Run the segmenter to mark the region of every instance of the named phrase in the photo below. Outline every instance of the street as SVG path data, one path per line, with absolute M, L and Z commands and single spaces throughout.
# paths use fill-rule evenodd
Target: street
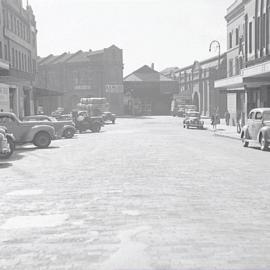
M 34 148 L 30 145 L 19 149 L 8 162 L 0 162 L 0 269 L 20 269 L 24 270 L 49 269 L 137 270 L 220 269 L 270 269 L 270 172 L 269 165 L 270 151 L 263 152 L 256 148 L 243 148 L 240 141 L 216 136 L 207 130 L 183 129 L 180 118 L 144 116 L 146 117 L 116 119 L 116 125 L 106 125 L 100 133 L 77 134 L 74 138 L 53 141 L 51 147 L 43 150 Z

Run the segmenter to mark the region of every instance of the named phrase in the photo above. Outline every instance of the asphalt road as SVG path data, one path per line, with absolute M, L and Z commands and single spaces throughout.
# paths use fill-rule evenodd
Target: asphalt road
M 134 119 L 119 119 L 116 125 L 107 125 L 100 134 L 81 134 L 70 140 L 54 141 L 49 149 L 39 150 L 31 146 L 18 150 L 10 161 L 0 164 L 0 269 L 42 270 L 47 269 L 133 270 L 224 269 L 270 269 L 270 152 L 263 152 L 255 148 L 243 148 L 239 141 L 215 136 L 207 130 L 187 130 L 182 128 L 178 119 L 170 117 L 146 117 Z

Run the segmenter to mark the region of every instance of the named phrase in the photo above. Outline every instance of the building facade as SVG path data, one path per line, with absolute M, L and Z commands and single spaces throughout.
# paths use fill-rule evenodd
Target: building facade
M 150 67 L 145 65 L 124 78 L 125 106 L 125 113 L 131 115 L 170 115 L 171 102 L 174 94 L 178 93 L 179 89 L 178 82 L 175 80 L 169 78 L 158 72 L 154 70 L 154 66 Z
M 67 113 L 76 107 L 82 97 L 106 97 L 110 105 L 111 111 L 118 114 L 122 114 L 123 110 L 123 55 L 122 50 L 113 45 L 111 47 L 96 51 L 79 51 L 75 53 L 64 53 L 58 56 L 52 55 L 38 59 L 38 72 L 35 87 L 40 90 L 40 94 L 36 99 L 37 106 L 42 106 L 45 113 L 50 113 L 58 107 L 63 107 Z
M 0 65 L 0 109 L 6 111 L 11 111 L 15 113 L 20 117 L 34 113 L 33 83 L 35 79 L 37 54 L 37 44 L 36 40 L 37 34 L 36 23 L 32 8 L 29 5 L 25 8 L 23 7 L 22 0 L 1 0 L 0 3 Z
M 241 118 L 242 120 L 246 119 L 250 110 L 256 107 L 270 107 L 270 82 L 269 78 L 270 74 L 270 0 L 236 0 L 227 10 L 227 14 L 225 18 L 227 23 L 227 32 L 228 48 L 227 59 L 228 63 L 227 78 L 216 81 L 215 85 L 217 89 L 222 89 L 227 92 L 228 108 L 231 115 L 231 123 L 234 124 Z
M 219 114 L 224 115 L 226 108 L 226 94 L 221 91 L 216 91 L 214 85 L 215 80 L 226 77 L 226 67 L 227 65 L 226 54 L 223 54 L 219 57 L 214 57 L 200 62 L 196 61 L 191 65 L 177 70 L 171 70 L 168 75 L 172 78 L 178 80 L 179 84 L 179 92 L 176 98 L 183 101 L 183 104 L 187 103 L 191 103 L 197 106 L 198 111 L 205 116 L 210 116 L 218 111 Z

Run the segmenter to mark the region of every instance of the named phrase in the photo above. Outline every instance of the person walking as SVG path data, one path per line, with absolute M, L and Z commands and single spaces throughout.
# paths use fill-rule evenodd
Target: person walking
M 229 126 L 230 118 L 230 114 L 228 110 L 226 110 L 225 115 L 225 117 L 226 125 Z

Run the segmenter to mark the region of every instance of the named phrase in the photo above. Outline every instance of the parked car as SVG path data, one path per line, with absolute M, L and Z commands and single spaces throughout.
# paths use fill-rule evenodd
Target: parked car
M 201 119 L 200 113 L 195 111 L 188 111 L 185 116 L 185 119 L 183 121 L 183 127 L 189 129 L 187 128 L 194 127 L 199 129 L 203 129 L 204 122 Z
M 256 143 L 260 144 L 260 146 L 261 150 L 265 151 L 268 149 L 270 142 L 270 108 L 258 108 L 254 109 L 249 113 L 247 125 L 244 126 L 241 131 L 241 139 L 244 147 L 248 147 L 250 143 Z
M 7 132 L 7 128 L 3 126 L 0 126 L 0 159 L 7 159 L 13 154 L 15 147 L 15 139 L 13 135 L 8 133 Z
M 113 124 L 115 124 L 116 116 L 116 115 L 110 112 L 104 112 L 102 115 L 102 116 L 104 123 L 108 122 L 108 121 L 112 123 Z
M 90 130 L 94 133 L 96 133 L 100 132 L 101 128 L 104 124 L 103 122 L 103 118 L 98 116 L 92 117 L 94 116 L 90 117 L 87 111 L 73 111 L 73 120 L 75 124 L 75 128 L 81 133 L 85 131 Z
M 13 134 L 15 139 L 15 144 L 21 144 L 32 143 L 36 146 L 40 148 L 47 148 L 51 144 L 51 140 L 55 138 L 55 132 L 54 128 L 41 121 L 42 122 L 22 122 L 14 113 L 4 112 L 0 112 L 0 125 L 6 127 L 8 132 Z
M 60 121 L 59 119 L 59 122 L 56 118 L 44 115 L 35 115 L 31 116 L 28 116 L 23 118 L 23 121 L 27 121 L 27 122 L 31 121 L 32 122 L 39 121 L 37 122 L 45 121 L 47 125 L 54 127 L 57 138 L 59 138 L 64 137 L 68 139 L 73 137 L 76 132 L 75 125 L 72 120 Z

